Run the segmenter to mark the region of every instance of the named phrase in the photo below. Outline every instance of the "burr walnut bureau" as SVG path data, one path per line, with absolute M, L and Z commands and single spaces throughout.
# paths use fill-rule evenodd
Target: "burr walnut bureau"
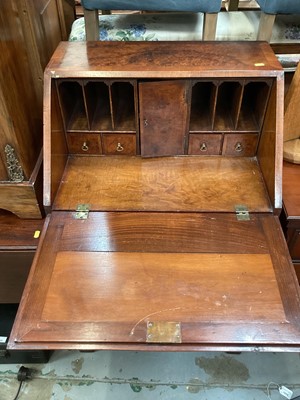
M 278 218 L 282 203 L 282 147 L 284 78 L 282 69 L 268 44 L 261 42 L 121 42 L 61 42 L 45 71 L 44 107 L 44 206 L 49 211 L 9 342 L 10 349 L 72 349 L 89 350 L 112 349 L 156 350 L 296 351 L 300 350 L 299 287 Z

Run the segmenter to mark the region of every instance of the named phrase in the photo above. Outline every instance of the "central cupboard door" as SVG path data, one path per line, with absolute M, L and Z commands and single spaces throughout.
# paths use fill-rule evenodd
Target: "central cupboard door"
M 143 82 L 139 83 L 140 126 L 141 146 L 141 155 L 147 157 L 159 156 L 182 155 L 185 153 L 185 139 L 188 131 L 189 107 L 189 82 L 185 80 L 173 80 L 175 81 Z

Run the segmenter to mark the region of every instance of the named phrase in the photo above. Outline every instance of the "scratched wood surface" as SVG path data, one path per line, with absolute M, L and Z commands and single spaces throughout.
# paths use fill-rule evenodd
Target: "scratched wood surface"
M 168 343 L 168 350 L 215 349 L 241 349 L 257 347 L 279 349 L 300 348 L 299 303 L 298 286 L 292 265 L 287 258 L 281 230 L 277 218 L 270 215 L 253 215 L 250 221 L 238 222 L 233 215 L 160 213 L 90 213 L 88 220 L 75 220 L 72 212 L 53 212 L 47 231 L 43 233 L 43 242 L 31 272 L 10 341 L 10 348 L 45 348 L 110 349 L 114 348 L 152 350 L 154 345 L 147 343 L 147 322 L 177 322 L 181 324 L 181 343 Z

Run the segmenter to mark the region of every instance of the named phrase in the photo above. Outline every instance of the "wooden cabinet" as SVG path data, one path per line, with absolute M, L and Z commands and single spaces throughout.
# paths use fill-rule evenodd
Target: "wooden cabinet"
M 64 0 L 14 1 L 3 0 L 0 6 L 1 41 L 0 46 L 0 106 L 1 110 L 0 159 L 0 208 L 8 210 L 23 218 L 42 218 L 42 173 L 41 169 L 42 159 L 42 124 L 43 72 L 55 48 L 61 40 L 67 38 L 67 26 L 65 16 L 70 16 L 71 3 Z
M 79 154 L 85 152 L 92 154 L 140 154 L 146 157 L 203 154 L 201 155 L 255 156 L 272 83 L 270 79 L 261 80 L 217 78 L 210 81 L 206 79 L 127 81 L 117 80 L 57 79 L 59 102 L 67 138 L 69 152 Z
M 295 351 L 300 349 L 299 287 L 278 218 L 282 203 L 282 148 L 284 77 L 281 66 L 267 43 L 173 42 L 89 42 L 85 43 L 61 43 L 46 69 L 44 100 L 44 206 L 50 211 L 9 343 L 11 349 L 30 348 L 97 350 L 104 349 L 167 350 L 227 350 Z
M 103 154 L 110 155 L 114 154 L 135 155 L 137 146 L 137 120 L 135 111 L 137 99 L 136 88 L 136 83 L 132 81 L 88 80 L 83 79 L 71 80 L 64 79 L 62 80 L 57 80 L 57 88 L 59 103 L 65 131 L 67 136 L 68 149 L 70 153 L 77 154 L 91 154 L 98 155 Z
M 294 264 L 298 279 L 300 282 L 300 190 L 299 186 L 300 178 L 300 166 L 289 162 L 284 162 L 283 167 L 283 208 L 282 219 L 283 225 L 286 235 L 287 242 L 290 254 Z
M 0 272 L 1 276 L 0 289 L 0 304 L 11 303 L 19 304 L 28 275 L 31 264 L 38 244 L 39 236 L 43 226 L 43 220 L 29 220 L 21 219 L 7 212 L 2 211 L 0 214 Z
M 47 362 L 50 354 L 46 351 L 9 351 L 7 348 L 7 342 L 17 311 L 22 295 L 39 239 L 39 235 L 43 226 L 43 220 L 40 219 L 30 220 L 21 219 L 8 212 L 0 211 L 0 273 L 1 277 L 0 282 L 0 334 L 1 338 L 0 347 L 0 364 L 19 363 L 40 363 Z

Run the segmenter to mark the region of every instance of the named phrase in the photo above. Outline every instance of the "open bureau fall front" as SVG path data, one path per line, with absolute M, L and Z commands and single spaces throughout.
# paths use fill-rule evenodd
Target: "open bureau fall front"
M 186 350 L 230 350 L 295 351 L 300 349 L 299 292 L 297 281 L 277 216 L 281 208 L 284 74 L 268 43 L 259 42 L 61 42 L 45 71 L 44 107 L 44 205 L 49 212 L 9 342 L 10 349 L 74 349 L 85 350 L 118 349 L 181 351 Z

